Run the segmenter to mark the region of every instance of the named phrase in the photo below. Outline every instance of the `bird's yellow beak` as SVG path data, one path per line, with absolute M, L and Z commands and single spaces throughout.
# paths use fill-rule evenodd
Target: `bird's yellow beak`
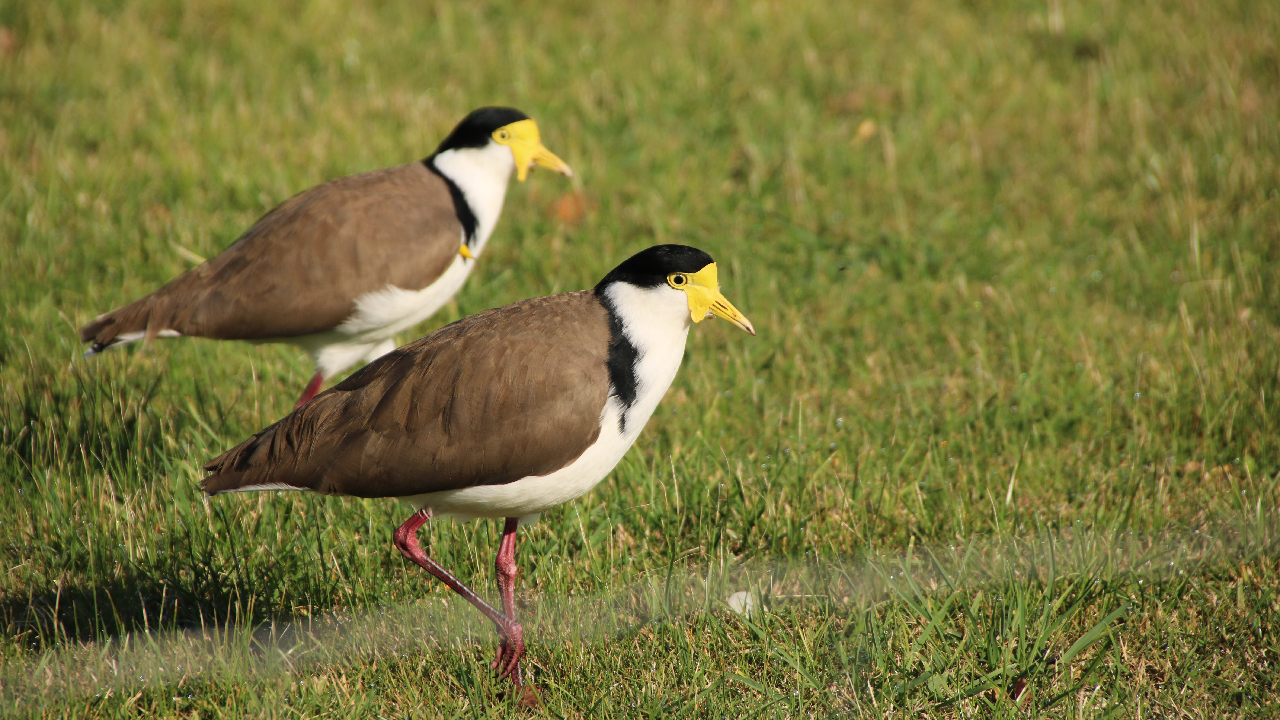
M 719 289 L 717 265 L 711 263 L 695 273 L 674 273 L 668 277 L 669 284 L 686 292 L 692 319 L 695 323 L 714 315 L 726 320 L 754 336 L 756 334 L 750 321 L 729 302 L 721 293 Z M 682 282 L 676 282 L 679 275 L 683 275 Z
M 520 182 L 526 181 L 529 169 L 536 165 L 544 167 L 569 177 L 573 177 L 573 172 L 569 165 L 545 148 L 541 143 L 539 131 L 535 122 L 531 119 L 525 119 L 504 126 L 493 132 L 492 137 L 495 142 L 510 147 L 515 159 L 517 177 Z

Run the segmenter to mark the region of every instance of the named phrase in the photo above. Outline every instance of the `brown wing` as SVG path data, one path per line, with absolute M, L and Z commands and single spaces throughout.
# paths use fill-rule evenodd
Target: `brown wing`
M 520 302 L 463 319 L 375 361 L 316 399 L 208 464 L 202 486 L 209 495 L 251 486 L 276 484 L 363 497 L 398 497 L 479 485 L 503 484 L 528 476 L 545 475 L 569 464 L 596 440 L 609 385 L 606 365 L 609 341 L 608 314 L 592 292 L 582 291 Z
M 457 254 L 463 233 L 446 183 L 419 162 L 337 179 L 301 193 L 269 212 L 225 251 L 136 302 L 101 317 L 81 329 L 82 340 L 105 348 L 121 333 L 170 329 L 182 334 L 225 339 L 267 339 L 307 335 L 336 327 L 353 312 L 356 297 L 391 285 L 410 290 L 424 289 L 442 274 Z

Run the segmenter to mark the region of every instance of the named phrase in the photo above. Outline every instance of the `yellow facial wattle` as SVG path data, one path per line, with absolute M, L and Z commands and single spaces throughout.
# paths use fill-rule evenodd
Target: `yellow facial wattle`
M 750 321 L 729 302 L 719 291 L 718 270 L 715 263 L 711 263 L 695 273 L 673 273 L 668 276 L 668 284 L 677 289 L 683 290 L 687 295 L 691 318 L 696 323 L 712 315 L 717 316 L 730 322 L 752 335 L 756 334 Z
M 526 180 L 530 168 L 536 164 L 572 178 L 573 172 L 569 165 L 545 148 L 541 143 L 539 131 L 535 122 L 531 119 L 524 119 L 504 126 L 493 132 L 492 137 L 495 142 L 510 147 L 515 159 L 517 179 L 522 182 Z

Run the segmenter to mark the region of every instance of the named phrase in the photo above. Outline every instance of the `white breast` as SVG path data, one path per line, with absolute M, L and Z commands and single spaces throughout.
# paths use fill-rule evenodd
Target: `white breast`
M 355 310 L 336 330 L 339 334 L 371 340 L 388 338 L 415 325 L 433 314 L 458 292 L 474 268 L 475 262 L 457 254 L 444 273 L 428 286 L 418 291 L 402 289 L 389 284 L 381 290 L 367 293 L 356 299 Z

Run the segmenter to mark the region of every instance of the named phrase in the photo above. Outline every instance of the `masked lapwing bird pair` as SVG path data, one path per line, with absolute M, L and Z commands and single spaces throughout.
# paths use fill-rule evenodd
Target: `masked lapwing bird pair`
M 202 487 L 209 494 L 259 490 L 304 490 L 369 498 L 401 498 L 419 509 L 393 533 L 399 551 L 468 600 L 496 626 L 501 640 L 493 668 L 519 684 L 524 641 L 514 604 L 516 530 L 543 512 L 587 493 L 613 469 L 636 439 L 678 372 L 690 326 L 715 315 L 754 335 L 753 326 L 720 292 L 716 265 L 708 254 L 686 246 L 664 245 L 642 251 L 612 270 L 594 289 L 527 300 L 462 319 L 374 361 L 285 418 L 208 463 Z M 422 550 L 415 533 L 429 519 L 442 516 L 505 519 L 496 564 L 502 610 L 487 602 Z
M 301 407 L 317 393 L 327 379 L 361 361 L 369 361 L 394 349 L 396 335 L 432 315 L 462 287 L 498 222 L 511 173 L 523 182 L 532 166 L 541 166 L 571 177 L 571 168 L 542 145 L 536 123 L 516 109 L 492 107 L 476 110 L 460 122 L 431 156 L 422 161 L 340 178 L 305 191 L 266 214 L 225 251 L 137 301 L 95 319 L 79 331 L 83 342 L 90 343 L 89 355 L 138 339 L 186 336 L 297 344 L 312 356 L 316 371 L 296 405 Z

